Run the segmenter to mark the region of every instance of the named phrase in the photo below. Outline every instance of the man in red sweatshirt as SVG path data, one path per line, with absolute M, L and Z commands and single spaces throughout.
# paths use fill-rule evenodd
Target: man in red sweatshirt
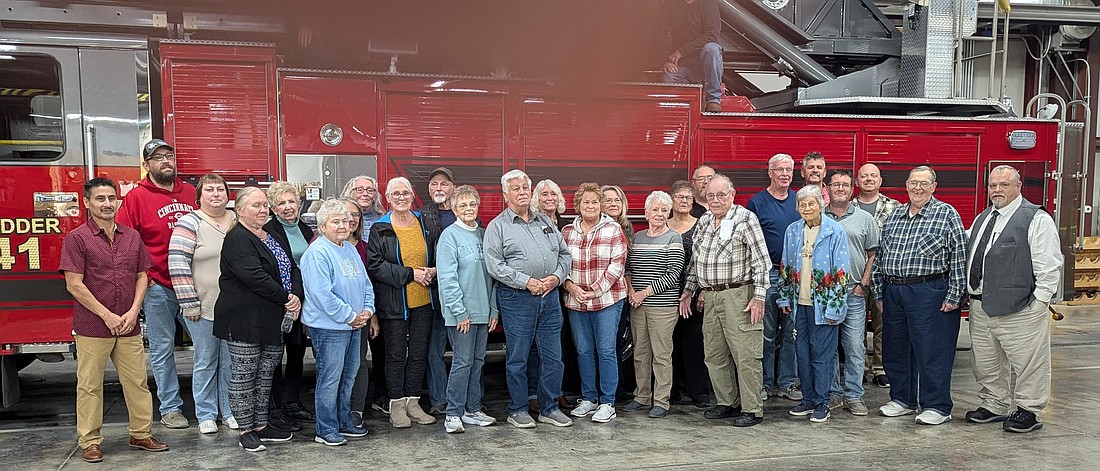
M 168 268 L 168 247 L 175 223 L 179 218 L 194 211 L 196 204 L 196 188 L 177 177 L 174 149 L 164 140 L 154 139 L 143 146 L 143 166 L 148 176 L 125 196 L 117 218 L 119 223 L 137 230 L 150 253 L 153 265 L 149 272 L 152 283 L 142 305 L 146 318 L 146 331 L 149 347 L 149 355 L 160 404 L 161 423 L 167 428 L 185 428 L 190 425 L 182 413 L 183 402 L 181 398 L 174 354 L 176 324 L 185 325 L 171 281 Z

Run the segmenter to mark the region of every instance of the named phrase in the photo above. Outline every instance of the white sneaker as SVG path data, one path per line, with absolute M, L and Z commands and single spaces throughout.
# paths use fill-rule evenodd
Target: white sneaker
M 879 412 L 882 415 L 888 417 L 898 417 L 915 413 L 916 411 L 913 409 L 905 407 L 893 400 L 880 407 Z
M 484 412 L 479 411 L 472 413 L 467 412 L 461 417 L 461 421 L 463 424 L 474 425 L 482 427 L 489 426 L 496 423 L 497 419 L 484 413 Z
M 218 432 L 218 426 L 214 420 L 203 420 L 199 422 L 199 429 L 200 433 L 205 434 L 214 434 Z
M 575 417 L 583 417 L 593 412 L 597 409 L 597 405 L 593 402 L 587 400 L 581 399 L 578 404 L 569 414 Z
M 931 409 L 922 411 L 915 419 L 916 424 L 928 425 L 940 425 L 952 419 L 951 415 L 943 415 L 936 411 Z
M 465 430 L 461 418 L 458 416 L 452 416 L 448 415 L 445 419 L 444 425 L 447 433 L 463 433 Z
M 237 422 L 233 416 L 223 418 L 223 423 L 228 427 L 233 430 L 238 430 L 239 426 Z
M 591 420 L 598 423 L 606 423 L 617 417 L 615 409 L 611 404 L 600 404 L 597 409 Z

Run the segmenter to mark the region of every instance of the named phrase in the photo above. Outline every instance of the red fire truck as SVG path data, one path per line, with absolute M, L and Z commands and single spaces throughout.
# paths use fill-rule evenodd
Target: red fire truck
M 893 115 L 861 115 L 855 106 L 849 114 L 702 113 L 700 86 L 643 83 L 567 86 L 544 82 L 470 77 L 281 68 L 273 44 L 154 40 L 145 37 L 37 32 L 4 32 L 0 37 L 0 345 L 4 408 L 19 400 L 18 370 L 35 358 L 55 359 L 72 350 L 71 299 L 57 270 L 62 235 L 85 221 L 81 184 L 91 176 L 109 176 L 121 184 L 123 196 L 141 178 L 139 148 L 149 138 L 162 137 L 175 146 L 180 176 L 190 179 L 212 171 L 224 175 L 234 188 L 285 179 L 304 185 L 309 200 L 331 196 L 352 176 L 407 177 L 421 189 L 430 170 L 441 165 L 451 168 L 458 182 L 472 184 L 483 193 L 482 218 L 491 218 L 503 207 L 498 178 L 509 169 L 522 168 L 535 180 L 553 178 L 568 195 L 582 181 L 619 184 L 626 190 L 632 215 L 638 217 L 646 194 L 688 177 L 694 167 L 707 164 L 732 177 L 740 204 L 767 185 L 766 160 L 780 151 L 799 158 L 811 150 L 824 153 L 830 168 L 854 169 L 871 162 L 883 169 L 885 193 L 904 199 L 904 174 L 915 165 L 932 164 L 939 176 L 938 197 L 957 207 L 967 225 L 986 203 L 984 177 L 990 167 L 1007 162 L 1022 170 L 1026 197 L 1060 210 L 1075 207 L 1077 195 L 1061 176 L 1079 162 L 1058 148 L 1068 127 L 1052 120 L 908 115 L 902 101 Z M 1063 225 L 1076 224 L 1074 217 L 1062 216 Z

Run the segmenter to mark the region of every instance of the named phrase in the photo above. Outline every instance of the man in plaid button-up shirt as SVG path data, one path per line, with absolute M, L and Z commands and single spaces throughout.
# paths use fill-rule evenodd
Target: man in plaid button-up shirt
M 716 175 L 707 186 L 705 196 L 710 210 L 697 221 L 692 258 L 688 266 L 685 290 L 681 298 L 681 316 L 690 316 L 689 304 L 694 291 L 702 289 L 704 353 L 717 404 L 703 415 L 711 419 L 734 417 L 733 425 L 744 427 L 756 425 L 763 420 L 763 402 L 759 395 L 763 382 L 760 355 L 763 350 L 763 314 L 765 294 L 768 288 L 771 263 L 760 224 L 755 215 L 743 207 L 733 204 L 735 192 L 728 177 Z
M 891 385 L 890 394 L 892 400 L 879 410 L 882 415 L 894 417 L 914 413 L 918 406 L 923 412 L 915 419 L 918 424 L 937 425 L 949 420 L 953 404 L 950 396 L 951 376 L 960 322 L 958 307 L 964 291 L 967 240 L 960 216 L 953 207 L 932 197 L 936 187 L 935 171 L 926 166 L 920 166 L 910 172 L 906 183 L 910 202 L 889 216 L 882 230 L 879 253 L 874 263 L 873 276 L 876 300 L 883 313 L 884 333 L 883 354 L 884 366 Z

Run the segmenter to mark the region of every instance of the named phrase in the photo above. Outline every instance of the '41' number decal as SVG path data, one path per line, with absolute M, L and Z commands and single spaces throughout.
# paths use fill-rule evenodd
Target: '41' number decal
M 41 270 L 41 263 L 39 241 L 38 237 L 30 237 L 23 243 L 17 246 L 15 255 L 12 254 L 11 241 L 8 237 L 0 238 L 0 270 L 12 270 L 16 261 L 16 255 L 27 253 L 27 270 Z

